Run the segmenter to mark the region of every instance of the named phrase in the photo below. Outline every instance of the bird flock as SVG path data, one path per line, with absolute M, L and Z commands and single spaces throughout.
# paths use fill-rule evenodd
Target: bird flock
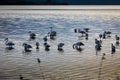
M 112 32 L 108 31 L 105 31 L 101 34 L 99 34 L 99 39 L 95 38 L 95 50 L 98 51 L 102 49 L 102 40 L 108 38 L 109 37 L 110 39 Z M 55 31 L 53 31 L 53 27 L 50 27 L 50 32 L 47 33 L 47 36 L 44 36 L 43 39 L 44 43 L 44 47 L 46 51 L 49 51 L 51 46 L 47 43 L 48 39 L 48 36 L 51 40 L 55 40 L 56 35 L 57 37 L 57 32 Z M 75 27 L 74 32 L 75 33 L 80 33 L 81 35 L 81 37 L 84 37 L 87 41 L 89 36 L 89 34 L 88 36 L 89 32 L 89 28 L 84 28 L 83 30 L 79 29 L 76 29 Z M 116 52 L 116 46 L 117 46 L 119 45 L 119 41 L 120 39 L 118 35 L 115 35 L 116 45 L 115 47 L 115 44 L 114 46 L 112 42 L 111 45 L 111 52 L 112 54 Z M 73 49 L 75 49 L 79 51 L 80 51 L 84 50 L 80 47 L 85 45 L 84 44 L 84 43 L 80 41 L 78 42 L 77 42 L 72 45 Z M 16 45 L 12 42 L 14 41 L 9 41 L 8 37 L 7 39 L 6 37 L 5 42 L 6 47 L 7 45 L 6 49 L 11 50 L 15 48 L 12 46 Z M 29 52 L 33 51 L 29 49 L 32 48 L 32 46 L 30 44 L 24 43 L 23 42 L 24 52 Z M 27 32 L 30 34 L 29 37 L 30 42 L 31 40 L 35 40 L 36 38 L 36 34 L 31 32 L 32 31 Z M 63 46 L 66 44 L 62 43 L 60 43 L 56 46 L 58 47 L 57 50 L 60 51 L 64 51 Z M 41 43 L 37 42 L 35 43 L 37 51 L 39 49 L 41 48 L 39 48 L 40 44 Z

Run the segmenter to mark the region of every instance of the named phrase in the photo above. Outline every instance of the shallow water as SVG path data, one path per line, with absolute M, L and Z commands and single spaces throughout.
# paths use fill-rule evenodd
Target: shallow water
M 23 75 L 24 78 L 32 80 L 115 80 L 117 76 L 120 77 L 120 64 L 119 59 L 120 61 L 120 56 L 119 52 L 120 46 L 117 46 L 116 54 L 112 55 L 111 54 L 111 43 L 115 44 L 115 36 L 116 34 L 120 36 L 120 15 L 120 11 L 118 10 L 83 10 L 75 11 L 67 10 L 69 11 L 59 10 L 6 10 L 1 10 L 0 13 L 0 67 L 0 80 L 19 80 L 19 75 Z M 111 38 L 106 38 L 108 39 L 103 40 L 102 46 L 102 50 L 96 54 L 95 47 L 94 39 L 99 38 L 99 34 L 104 32 L 105 31 L 111 31 L 112 33 Z M 57 31 L 57 36 L 55 40 L 50 40 L 49 38 L 48 42 L 51 46 L 49 51 L 48 52 L 44 50 L 43 41 L 43 37 L 50 31 L 49 27 L 53 27 L 53 30 Z M 89 38 L 90 39 L 86 40 L 83 38 L 79 38 L 77 37 L 82 35 L 78 33 L 74 33 L 74 28 L 82 29 L 87 27 L 87 28 L 90 28 L 89 34 Z M 15 43 L 15 49 L 10 51 L 5 49 L 4 39 L 7 37 Z M 73 49 L 72 46 L 76 41 L 81 41 L 86 45 L 82 47 L 85 49 L 81 52 L 79 52 Z M 24 54 L 22 45 L 25 41 L 33 46 L 32 51 L 31 53 L 25 53 Z M 57 44 L 59 43 L 61 42 L 65 43 L 64 50 L 64 52 L 59 52 L 57 49 Z M 29 41 L 29 31 L 36 33 L 37 37 L 35 41 Z M 36 52 L 35 46 L 35 42 L 37 41 L 41 42 L 40 43 L 40 50 Z M 106 53 L 106 59 L 102 61 L 102 65 L 101 67 L 100 65 L 102 54 L 102 53 Z M 39 65 L 37 62 L 37 58 L 41 58 L 41 62 Z M 99 78 L 99 74 L 101 73 L 100 79 Z

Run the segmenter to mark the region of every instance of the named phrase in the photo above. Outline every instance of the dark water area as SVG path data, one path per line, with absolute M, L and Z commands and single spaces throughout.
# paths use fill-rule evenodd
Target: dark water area
M 120 46 L 116 46 L 116 53 L 113 55 L 111 55 L 111 43 L 115 44 L 115 37 L 116 33 L 119 37 L 120 35 L 120 11 L 118 10 L 84 10 L 74 11 L 68 10 L 70 11 L 58 10 L 6 10 L 1 10 L 0 13 L 0 67 L 0 80 L 19 80 L 19 75 L 22 75 L 25 79 L 36 80 L 117 80 L 117 77 L 120 77 L 120 61 L 119 63 L 120 57 Z M 103 40 L 102 46 L 102 50 L 97 53 L 99 54 L 96 54 L 95 47 L 95 38 L 99 38 L 99 34 L 104 32 L 105 31 L 110 31 L 112 32 L 111 37 Z M 43 42 L 44 44 L 43 37 L 50 31 L 50 27 L 54 27 L 52 28 L 57 32 L 57 36 L 55 40 L 52 40 L 48 39 L 48 43 L 50 44 L 50 51 L 46 51 L 45 52 Z M 88 28 L 90 29 L 89 34 L 89 39 L 87 40 L 86 41 L 84 37 L 79 37 L 82 35 L 79 33 L 74 33 L 74 28 L 83 30 L 84 28 Z M 15 44 L 15 49 L 14 49 L 10 51 L 5 49 L 6 45 L 4 39 L 8 37 L 11 42 L 12 40 Z M 85 50 L 80 52 L 72 48 L 73 43 L 80 41 L 84 43 L 85 45 L 81 47 Z M 32 52 L 28 53 L 24 53 L 23 50 L 24 50 L 22 44 L 25 42 L 32 45 Z M 64 52 L 59 52 L 57 49 L 57 44 L 62 42 L 65 43 L 64 47 Z M 29 41 L 29 31 L 31 31 L 36 34 L 37 38 L 33 41 Z M 106 53 L 106 58 L 103 62 L 102 65 L 101 74 L 99 78 L 100 71 L 100 68 L 101 58 L 103 53 Z M 40 43 L 40 47 L 39 51 L 36 51 L 36 47 L 35 45 L 36 41 Z M 37 62 L 37 58 L 41 58 L 41 62 L 39 65 Z

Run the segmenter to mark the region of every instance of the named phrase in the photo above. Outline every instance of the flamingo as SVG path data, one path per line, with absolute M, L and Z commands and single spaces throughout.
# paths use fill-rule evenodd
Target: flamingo
M 47 40 L 47 36 L 46 36 L 43 38 L 44 42 L 47 42 L 48 38 Z
M 88 36 L 89 36 L 87 32 L 85 35 L 86 36 L 85 39 L 88 40 Z
M 73 44 L 73 49 L 75 49 L 79 51 L 81 51 L 83 49 L 80 47 L 85 45 L 81 42 L 78 42 Z
M 103 39 L 106 39 L 106 30 L 103 34 Z
M 58 45 L 58 49 L 59 51 L 63 51 L 62 47 L 64 46 L 64 43 L 59 43 Z
M 95 38 L 95 44 L 101 44 L 102 42 L 102 40 L 99 40 Z
M 39 42 L 36 42 L 36 49 L 39 49 L 39 44 L 40 46 Z
M 16 45 L 11 41 L 9 41 L 8 37 L 7 39 L 6 37 L 5 42 L 6 40 L 5 45 L 8 46 L 9 51 L 10 50 L 14 49 L 13 46 L 14 45 Z
M 87 32 L 83 31 L 78 32 L 82 34 L 83 37 L 83 34 L 87 34 L 85 33 Z
M 112 37 L 109 35 L 113 33 L 109 31 L 108 31 L 105 33 L 109 36 L 107 37 Z
M 74 29 L 74 32 L 77 33 L 77 29 Z
M 36 38 L 36 34 L 31 32 L 32 31 L 29 31 L 30 35 L 30 39 L 35 39 Z
M 119 45 L 119 42 L 120 38 L 116 35 L 115 34 L 116 41 L 116 45 Z
M 95 48 L 97 51 L 102 49 L 100 48 L 102 47 L 101 44 L 97 44 L 96 43 Z
M 99 37 L 101 41 L 102 35 L 103 34 L 99 34 Z
M 95 48 L 97 50 L 101 50 L 102 45 L 101 47 L 101 45 L 102 41 L 97 39 L 95 39 L 95 45 L 96 43 Z
M 89 32 L 89 28 L 84 28 L 85 32 Z
M 54 38 L 57 34 L 57 32 L 52 30 L 52 27 L 49 28 L 51 29 L 49 33 L 48 31 L 48 35 L 50 36 L 50 39 L 54 40 Z
M 23 43 L 25 53 L 26 52 L 30 52 L 33 51 L 28 49 L 32 48 L 32 46 L 26 43 Z
M 112 44 L 111 43 L 112 54 L 116 52 L 116 47 Z
M 52 31 L 50 34 L 50 39 L 54 39 L 54 38 L 56 35 L 56 31 Z
M 47 51 L 51 50 L 49 49 L 50 45 L 46 43 L 45 46 L 45 50 Z

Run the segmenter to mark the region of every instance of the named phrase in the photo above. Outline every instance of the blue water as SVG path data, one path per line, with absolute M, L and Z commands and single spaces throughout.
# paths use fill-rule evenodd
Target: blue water
M 108 80 L 109 78 L 113 80 L 117 75 L 115 74 L 120 74 L 119 67 L 119 62 L 114 62 L 120 59 L 119 58 L 120 54 L 116 54 L 112 59 L 110 51 L 111 43 L 115 44 L 115 36 L 116 34 L 120 36 L 120 32 L 119 34 L 120 28 L 120 11 L 118 10 L 81 10 L 75 11 L 67 10 L 69 11 L 59 10 L 1 10 L 0 15 L 0 64 L 1 62 L 0 69 L 0 80 L 17 80 L 19 79 L 19 75 L 21 74 L 26 78 L 30 79 L 31 80 L 44 80 L 39 78 L 44 78 L 40 75 L 44 75 L 46 79 L 45 80 L 97 80 L 98 78 L 99 64 L 102 53 L 106 53 L 108 58 L 106 61 L 106 65 L 104 65 L 105 69 L 102 76 L 102 80 Z M 96 56 L 96 52 L 94 48 L 95 45 L 94 40 L 95 38 L 99 38 L 99 34 L 104 32 L 105 31 L 111 31 L 112 33 L 111 38 L 109 39 L 103 40 L 103 48 L 101 52 L 97 55 Z M 43 37 L 50 31 L 50 27 L 54 27 L 52 28 L 57 32 L 57 36 L 55 40 L 50 40 L 49 38 L 48 42 L 51 46 L 50 51 L 46 52 L 44 49 L 43 42 L 44 44 Z M 74 33 L 75 28 L 79 29 L 90 28 L 89 34 L 89 38 L 90 39 L 86 40 L 83 38 L 77 38 L 82 35 L 78 33 Z M 15 49 L 11 51 L 6 51 L 5 48 L 4 39 L 8 37 L 8 38 L 15 43 Z M 86 45 L 82 47 L 85 49 L 81 52 L 79 52 L 73 49 L 72 46 L 76 41 L 81 41 Z M 34 47 L 33 48 L 31 53 L 23 53 L 23 46 L 21 45 L 25 42 L 26 42 L 30 44 Z M 64 52 L 61 52 L 57 51 L 57 44 L 59 43 L 61 42 L 65 43 L 64 50 Z M 34 32 L 37 36 L 36 40 L 32 41 L 29 41 L 29 31 L 30 31 Z M 40 43 L 40 50 L 36 52 L 35 46 L 35 42 L 37 41 L 41 42 Z M 40 58 L 42 62 L 39 67 L 39 65 L 35 59 Z M 118 45 L 116 53 L 119 53 L 119 47 Z M 117 66 L 110 67 L 111 63 L 112 63 Z

